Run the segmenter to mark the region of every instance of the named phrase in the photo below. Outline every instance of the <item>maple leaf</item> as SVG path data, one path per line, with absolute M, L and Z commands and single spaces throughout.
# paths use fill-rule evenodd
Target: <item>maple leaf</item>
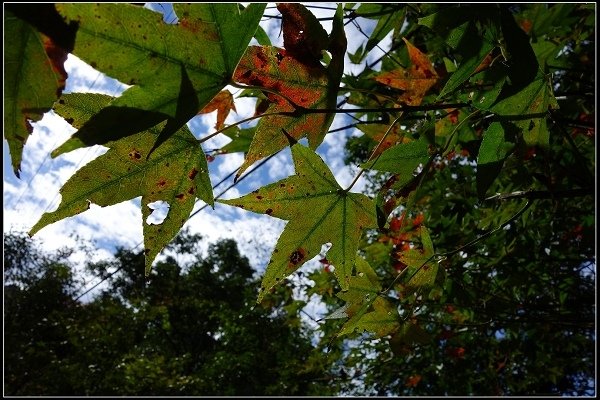
M 404 251 L 399 254 L 399 260 L 408 266 L 408 270 L 405 275 L 407 278 L 405 282 L 402 286 L 405 290 L 414 291 L 431 288 L 434 284 L 438 271 L 439 263 L 431 261 L 434 251 L 433 245 L 428 231 L 426 227 L 422 225 L 418 228 L 422 245 L 422 249 L 412 248 Z
M 348 291 L 337 293 L 338 297 L 347 303 L 329 315 L 325 319 L 349 318 L 338 333 L 338 336 L 364 330 L 375 333 L 376 337 L 381 337 L 393 332 L 399 328 L 398 314 L 390 302 L 380 296 L 381 289 L 376 272 L 372 268 L 367 261 L 360 257 L 356 261 L 356 267 L 357 275 L 350 278 Z
M 428 142 L 424 134 L 419 139 L 404 143 L 400 143 L 387 149 L 372 161 L 361 164 L 361 168 L 392 172 L 398 174 L 395 185 L 401 186 L 407 183 L 414 177 L 413 173 L 417 167 L 427 162 L 431 156 Z
M 397 100 L 408 105 L 416 106 L 421 104 L 423 98 L 430 88 L 434 86 L 438 80 L 438 75 L 428 57 L 412 44 L 405 38 L 403 39 L 407 46 L 408 52 L 412 65 L 408 70 L 401 67 L 391 71 L 380 74 L 374 78 L 375 80 L 393 88 L 400 89 L 404 91 Z
M 49 36 L 40 33 L 36 27 L 20 17 L 25 12 L 30 13 L 29 17 L 38 17 L 43 14 L 46 19 L 52 18 L 53 5 L 49 11 L 46 6 L 30 9 L 27 5 L 13 4 L 4 14 L 5 38 L 11 38 L 4 41 L 4 134 L 8 144 L 14 173 L 19 178 L 23 148 L 33 129 L 32 123 L 40 120 L 45 112 L 49 111 L 64 88 L 67 75 L 64 64 L 68 52 Z M 73 35 L 68 28 L 57 23 L 55 31 L 60 30 L 63 36 Z
M 95 68 L 122 82 L 133 86 L 116 98 L 79 129 L 75 136 L 78 147 L 101 144 L 145 130 L 163 121 L 168 120 L 156 139 L 155 148 L 176 132 L 201 110 L 228 84 L 239 61 L 255 31 L 266 4 L 251 4 L 241 12 L 237 3 L 208 4 L 174 4 L 174 9 L 180 19 L 178 24 L 171 25 L 163 23 L 161 14 L 134 5 L 98 3 L 94 4 L 57 4 L 58 11 L 70 21 L 76 21 L 79 25 L 73 53 Z
M 280 5 L 283 16 L 284 43 L 291 48 L 284 49 L 268 46 L 251 46 L 242 58 L 235 72 L 234 81 L 268 89 L 267 96 L 271 103 L 264 113 L 292 113 L 299 110 L 298 115 L 266 115 L 258 122 L 256 133 L 245 159 L 237 174 L 236 179 L 253 163 L 288 146 L 288 139 L 281 133 L 284 128 L 295 140 L 307 135 L 310 148 L 316 149 L 322 141 L 335 115 L 331 113 L 301 113 L 302 109 L 331 109 L 336 107 L 337 94 L 343 70 L 343 63 L 346 47 L 346 39 L 344 34 L 341 8 L 336 12 L 329 41 L 324 40 L 322 28 L 313 28 L 320 25 L 314 16 L 307 10 L 300 12 L 305 6 L 297 5 Z M 333 56 L 327 68 L 320 63 L 317 53 L 328 48 Z M 314 39 L 309 28 L 317 31 Z M 286 98 L 274 94 L 271 91 L 283 94 Z
M 149 204 L 158 201 L 164 201 L 170 204 L 168 213 L 162 223 L 155 225 L 143 223 L 146 266 L 146 273 L 149 273 L 152 262 L 156 256 L 179 231 L 191 213 L 197 197 L 212 205 L 214 202 L 206 159 L 202 150 L 196 139 L 187 127 L 183 127 L 166 141 L 150 158 L 146 157 L 165 122 L 146 131 L 107 143 L 108 151 L 79 170 L 61 188 L 62 201 L 55 211 L 44 214 L 31 230 L 31 236 L 47 225 L 88 210 L 91 203 L 104 207 L 142 196 L 142 215 L 145 222 L 151 213 Z M 54 110 L 76 127 L 83 125 L 92 115 L 110 102 L 113 98 L 105 95 L 88 93 L 64 95 L 56 104 Z
M 256 127 L 253 127 L 241 129 L 236 126 L 226 129 L 222 133 L 232 139 L 232 141 L 224 146 L 220 149 L 218 151 L 219 154 L 231 153 L 240 152 L 247 152 L 253 137 L 255 136 Z
M 495 104 L 489 109 L 500 116 L 509 117 L 516 117 L 514 123 L 522 132 L 523 138 L 527 145 L 531 146 L 538 145 L 544 147 L 549 146 L 549 131 L 547 125 L 547 114 L 549 109 L 558 109 L 558 104 L 548 80 L 544 77 L 542 73 L 539 73 L 535 80 L 514 94 L 512 94 L 513 90 L 510 86 L 504 88 Z
M 210 113 L 217 110 L 217 119 L 215 129 L 218 130 L 224 127 L 224 122 L 231 110 L 236 111 L 234 100 L 232 94 L 227 89 L 218 93 L 198 114 L 203 114 Z
M 370 124 L 366 125 L 359 125 L 358 129 L 364 133 L 366 138 L 370 139 L 372 145 L 368 147 L 378 146 L 375 151 L 370 153 L 372 159 L 379 155 L 384 151 L 400 143 L 406 143 L 410 142 L 409 136 L 401 129 L 399 124 L 395 124 L 390 131 L 389 129 L 389 125 L 383 124 Z M 386 138 L 381 142 L 384 137 Z
M 323 244 L 331 243 L 331 247 L 327 253 L 327 259 L 335 267 L 334 273 L 343 290 L 347 290 L 355 262 L 358 245 L 362 229 L 376 227 L 375 205 L 371 199 L 362 194 L 345 192 L 339 185 L 323 160 L 313 151 L 302 145 L 294 144 L 291 148 L 296 174 L 282 180 L 263 187 L 241 198 L 228 200 L 218 200 L 220 202 L 289 221 L 281 235 L 276 245 L 264 275 L 258 300 L 259 303 L 267 291 L 319 253 Z

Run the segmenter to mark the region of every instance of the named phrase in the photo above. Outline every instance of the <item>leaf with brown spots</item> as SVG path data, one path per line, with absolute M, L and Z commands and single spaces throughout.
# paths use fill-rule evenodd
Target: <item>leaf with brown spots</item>
M 204 152 L 191 132 L 185 126 L 172 136 L 148 158 L 148 153 L 152 147 L 156 136 L 164 124 L 164 122 L 155 127 L 131 136 L 107 143 L 108 151 L 79 170 L 61 188 L 62 201 L 55 211 L 44 214 L 30 232 L 30 236 L 50 224 L 86 211 L 91 203 L 104 207 L 142 196 L 142 206 L 143 228 L 146 262 L 146 273 L 149 273 L 152 262 L 158 254 L 175 236 L 189 217 L 197 197 L 212 205 L 214 201 Z M 55 106 L 54 111 L 64 118 L 69 119 L 74 127 L 78 127 L 85 123 L 92 115 L 111 101 L 112 97 L 103 94 L 65 94 Z M 151 225 L 145 222 L 152 211 L 148 205 L 157 201 L 164 201 L 170 205 L 167 216 L 161 224 Z
M 64 68 L 64 62 L 67 57 L 67 52 L 56 44 L 53 40 L 41 33 L 34 27 L 8 10 L 5 10 L 4 17 L 4 85 L 4 135 L 8 143 L 14 173 L 19 177 L 23 148 L 33 129 L 31 123 L 40 120 L 45 112 L 49 111 L 64 88 L 67 74 Z
M 404 38 L 412 65 L 408 70 L 400 67 L 392 71 L 382 73 L 375 78 L 375 80 L 393 88 L 403 90 L 403 92 L 397 100 L 411 106 L 420 105 L 425 94 L 435 85 L 439 78 L 429 58 Z
M 210 113 L 217 110 L 217 121 L 215 127 L 216 131 L 224 127 L 224 122 L 231 110 L 236 111 L 234 100 L 232 94 L 227 90 L 222 91 L 213 98 L 198 114 L 203 114 Z
M 322 56 L 321 51 L 327 49 L 329 40 L 327 33 L 316 18 L 306 7 L 301 4 L 295 3 L 280 3 L 276 6 L 282 15 L 282 25 L 285 49 L 295 58 L 299 61 L 305 64 L 317 64 Z
M 156 147 L 182 127 L 211 101 L 231 80 L 234 71 L 255 32 L 266 4 L 251 4 L 241 11 L 237 3 L 212 3 L 174 4 L 174 9 L 179 19 L 179 24 L 165 24 L 161 14 L 142 7 L 119 3 L 62 3 L 57 5 L 59 12 L 68 20 L 79 24 L 73 53 L 97 69 L 126 84 L 133 85 L 82 126 L 76 135 L 82 145 L 100 144 L 143 131 L 163 121 L 168 120 L 155 140 Z
M 305 263 L 320 253 L 322 245 L 329 242 L 332 246 L 327 253 L 327 259 L 335 267 L 334 272 L 343 290 L 348 289 L 357 254 L 359 241 L 363 229 L 377 227 L 374 201 L 362 194 L 348 193 L 341 188 L 327 166 L 319 156 L 307 147 L 295 143 L 291 148 L 296 174 L 282 180 L 263 187 L 241 198 L 228 200 L 218 200 L 220 202 L 289 221 L 281 235 L 276 245 L 263 277 L 262 288 L 258 298 L 259 303 L 267 291 L 295 271 Z
M 262 117 L 258 123 L 256 132 L 245 159 L 236 176 L 236 179 L 253 163 L 286 147 L 289 143 L 282 129 L 296 140 L 306 136 L 312 149 L 316 149 L 322 142 L 333 120 L 334 113 L 301 113 L 302 109 L 318 110 L 336 107 L 337 94 L 343 70 L 343 63 L 346 47 L 346 39 L 344 33 L 341 8 L 337 8 L 329 43 L 332 59 L 328 67 L 324 67 L 316 58 L 310 61 L 306 54 L 297 59 L 297 39 L 292 41 L 294 51 L 268 46 L 251 46 L 242 58 L 234 76 L 236 82 L 262 87 L 282 94 L 295 104 L 290 104 L 285 98 L 270 92 L 266 93 L 271 103 L 265 113 L 278 113 L 299 111 L 297 115 L 270 115 Z M 307 9 L 306 13 L 298 14 L 293 19 L 296 27 L 298 17 L 314 19 L 313 23 L 306 22 L 307 26 L 319 22 Z M 287 12 L 298 7 L 282 7 L 285 24 Z M 289 32 L 284 25 L 284 33 Z

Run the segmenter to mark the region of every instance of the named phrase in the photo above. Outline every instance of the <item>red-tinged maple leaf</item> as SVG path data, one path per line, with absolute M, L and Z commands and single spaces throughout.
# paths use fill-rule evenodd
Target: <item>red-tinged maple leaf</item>
M 286 147 L 289 142 L 283 131 L 296 140 L 307 136 L 310 148 L 316 149 L 323 140 L 335 114 L 326 112 L 306 113 L 302 110 L 332 109 L 336 107 L 337 93 L 343 71 L 343 62 L 347 43 L 343 28 L 343 16 L 341 6 L 336 13 L 329 38 L 315 16 L 303 6 L 298 4 L 280 4 L 278 9 L 282 12 L 285 49 L 269 46 L 252 46 L 247 49 L 234 74 L 234 81 L 263 88 L 270 104 L 257 126 L 256 132 L 242 165 L 238 171 L 236 179 L 253 163 Z M 327 67 L 321 64 L 321 52 L 326 49 L 331 53 L 331 60 Z
M 394 270 L 398 273 L 402 272 L 403 270 L 407 268 L 407 265 L 399 261 L 393 265 Z
M 378 75 L 375 80 L 393 88 L 400 89 L 404 91 L 398 100 L 409 105 L 420 105 L 424 96 L 431 87 L 438 81 L 439 77 L 429 58 L 404 38 L 412 65 L 409 69 L 400 68 Z
M 406 384 L 407 387 L 416 387 L 421 380 L 422 380 L 422 376 L 417 374 L 418 375 L 412 375 L 407 379 Z
M 390 224 L 390 230 L 395 232 L 400 230 L 403 224 L 404 216 L 405 218 L 405 213 L 402 213 L 399 217 L 395 217 L 391 219 Z
M 465 354 L 465 349 L 462 347 L 450 347 L 446 349 L 446 354 L 451 357 L 456 359 L 460 359 L 464 358 Z
M 227 90 L 223 90 L 214 97 L 198 114 L 203 114 L 210 113 L 217 110 L 217 121 L 215 127 L 218 130 L 223 128 L 225 120 L 229 114 L 231 110 L 236 111 L 233 97 L 231 93 Z
M 493 59 L 491 51 L 482 61 L 478 67 L 473 71 L 472 75 L 476 74 L 490 67 L 492 61 Z
M 420 212 L 413 220 L 413 227 L 417 227 L 421 225 L 423 223 L 424 219 L 424 215 L 421 213 Z
M 322 50 L 326 50 L 328 46 L 329 40 L 327 33 L 310 11 L 300 4 L 294 3 L 278 3 L 277 8 L 282 14 L 282 26 L 285 49 L 300 62 L 310 65 L 317 65 L 322 56 Z

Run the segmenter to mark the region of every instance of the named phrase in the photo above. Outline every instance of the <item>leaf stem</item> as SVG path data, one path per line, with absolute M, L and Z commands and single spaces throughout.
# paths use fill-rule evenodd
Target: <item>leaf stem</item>
M 476 110 L 470 114 L 464 119 L 458 123 L 456 127 L 454 128 L 443 149 L 440 153 L 444 156 L 447 155 L 447 152 L 454 137 L 454 136 L 460 127 L 467 121 L 477 114 L 482 110 Z
M 400 115 L 392 122 L 379 142 L 371 154 L 370 158 L 365 162 L 369 162 L 377 152 L 382 145 L 389 133 L 395 125 L 399 122 L 403 115 Z M 360 170 L 351 183 L 343 192 L 349 192 L 350 190 L 356 183 L 365 170 L 366 169 L 362 168 Z M 381 153 L 377 155 L 376 161 L 381 155 Z
M 271 113 L 267 113 L 246 118 L 231 124 L 216 131 L 209 135 L 199 139 L 198 140 L 199 143 L 202 143 L 214 137 L 218 134 L 228 129 L 241 124 L 260 118 L 264 116 L 280 115 L 284 115 L 287 113 L 281 112 L 275 112 Z
M 356 88 L 346 86 L 338 88 L 338 92 L 351 91 L 369 94 L 378 97 L 382 97 L 390 101 L 395 104 L 398 104 L 396 100 L 395 99 L 391 97 L 368 89 Z
M 232 81 L 228 84 L 236 88 L 243 89 L 252 89 L 259 90 L 273 94 L 282 98 L 295 107 L 293 108 L 297 108 L 301 107 L 288 97 L 282 93 L 276 91 L 265 87 L 252 85 L 241 85 L 235 82 Z

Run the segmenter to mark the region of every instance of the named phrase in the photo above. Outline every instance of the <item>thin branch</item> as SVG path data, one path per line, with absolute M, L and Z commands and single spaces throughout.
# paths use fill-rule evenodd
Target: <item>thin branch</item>
M 536 199 L 550 199 L 565 198 L 580 197 L 595 194 L 591 188 L 588 189 L 580 188 L 578 189 L 551 191 L 536 190 L 518 191 L 507 193 L 501 193 L 488 197 L 483 201 L 491 201 L 493 200 L 498 201 L 502 200 L 523 198 L 531 200 Z
M 249 117 L 245 119 L 238 121 L 220 129 L 200 139 L 198 139 L 198 143 L 202 143 L 214 137 L 218 134 L 228 129 L 233 127 L 265 116 L 280 115 L 288 115 L 288 112 L 274 112 L 272 113 L 267 113 L 255 116 Z
M 456 249 L 443 253 L 437 253 L 436 256 L 441 258 L 445 258 L 451 255 L 458 253 L 466 248 L 471 246 L 486 238 L 496 232 L 502 229 L 509 224 L 514 221 L 518 218 L 532 205 L 532 201 L 527 201 L 525 205 L 516 213 L 510 218 L 506 221 L 497 227 L 481 235 L 464 245 Z
M 425 111 L 440 110 L 448 108 L 457 108 L 470 107 L 470 103 L 449 103 L 447 104 L 437 104 L 414 106 L 408 105 L 404 105 L 400 107 L 395 107 L 391 108 L 387 107 L 371 108 L 336 109 L 329 109 L 325 108 L 321 109 L 309 109 L 302 107 L 295 111 L 286 113 L 286 115 L 297 116 L 305 114 L 326 113 L 346 113 L 350 112 L 355 113 L 364 112 L 362 113 L 371 112 L 408 112 Z
M 400 115 L 392 122 L 379 142 L 371 154 L 370 158 L 366 162 L 372 161 L 373 156 L 377 153 L 379 149 L 382 145 L 394 126 L 399 122 L 403 115 Z M 366 170 L 362 167 L 347 189 L 344 190 L 347 194 L 350 190 L 356 183 L 360 177 Z M 375 161 L 378 160 L 382 153 L 379 153 Z
M 256 167 L 249 171 L 218 194 L 214 198 L 215 200 L 219 198 L 242 181 L 243 180 L 256 171 L 272 158 L 278 154 L 279 152 L 272 154 L 260 162 Z M 196 211 L 189 216 L 188 221 L 193 217 L 199 213 L 209 205 L 207 202 L 206 204 Z M 236 172 L 239 168 L 238 168 L 232 172 Z
M 533 204 L 529 201 L 527 201 L 524 207 L 522 207 L 519 211 L 506 221 L 497 227 L 481 235 L 467 243 L 453 250 L 447 252 L 441 253 L 435 253 L 423 262 L 413 273 L 408 280 L 412 279 L 423 267 L 435 258 L 439 258 L 438 262 L 441 261 L 449 256 L 459 252 L 470 246 L 471 246 L 486 238 L 496 232 L 502 229 L 507 225 L 515 220 L 521 215 Z M 395 284 L 401 275 L 400 273 L 392 282 L 387 289 L 381 292 L 383 294 L 387 293 Z

